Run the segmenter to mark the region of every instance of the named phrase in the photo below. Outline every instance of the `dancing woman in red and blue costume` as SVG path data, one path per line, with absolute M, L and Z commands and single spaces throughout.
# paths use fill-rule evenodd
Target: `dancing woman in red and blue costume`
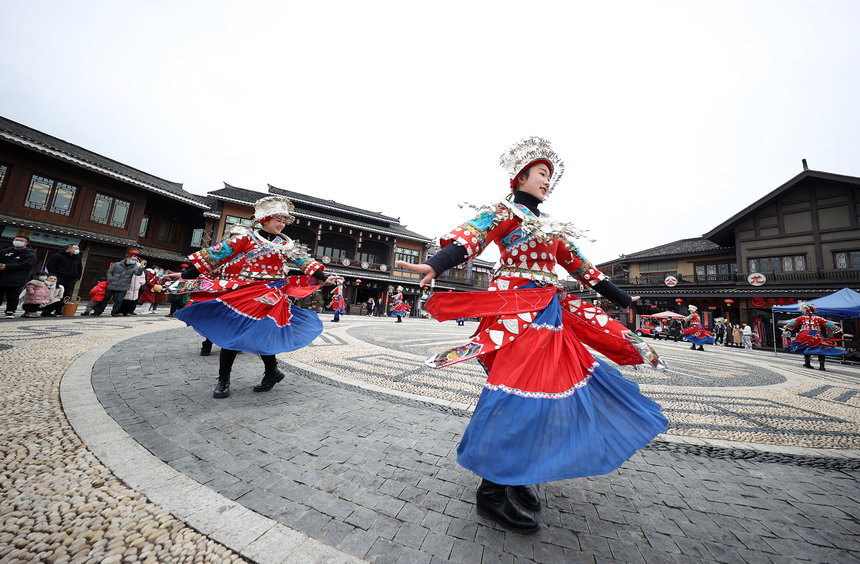
M 173 293 L 190 293 L 192 302 L 174 315 L 221 348 L 218 383 L 212 397 L 224 398 L 229 396 L 231 367 L 239 350 L 261 355 L 265 368 L 263 380 L 253 391 L 266 392 L 285 377 L 277 368 L 276 354 L 295 350 L 311 343 L 322 331 L 322 324 L 316 314 L 291 304 L 290 298 L 303 298 L 317 290 L 322 283 L 331 284 L 342 278 L 325 274 L 321 263 L 314 260 L 296 243 L 280 233 L 292 220 L 293 203 L 281 196 L 268 196 L 256 201 L 254 219 L 261 223 L 261 229 L 245 233 L 188 256 L 191 266 L 181 273 L 181 280 L 170 286 Z M 294 265 L 304 272 L 303 276 L 285 276 Z
M 702 326 L 700 317 L 697 311 L 697 307 L 693 305 L 688 305 L 689 315 L 682 320 L 689 323 L 683 334 L 683 338 L 691 343 L 691 350 L 695 350 L 704 351 L 702 344 L 713 344 L 717 338 Z
M 593 357 L 586 344 L 621 365 L 649 363 L 656 368 L 662 364 L 652 349 L 597 307 L 564 291 L 553 269 L 559 264 L 582 283 L 625 308 L 634 301 L 584 258 L 570 239 L 581 235 L 572 225 L 553 221 L 538 209 L 563 172 L 563 163 L 546 140 L 534 137 L 522 140 L 501 157 L 501 163 L 510 176 L 513 200 L 475 208 L 480 214 L 442 237 L 441 251 L 421 265 L 398 262 L 399 266 L 424 274 L 422 286 L 447 269 L 478 256 L 491 242 L 499 246 L 501 261 L 486 292 L 436 293 L 425 307 L 439 322 L 460 317 L 479 317 L 482 321 L 469 342 L 427 360 L 430 365 L 439 368 L 475 357 L 489 376 L 458 449 L 458 462 L 483 478 L 476 495 L 478 513 L 510 530 L 525 534 L 536 533 L 539 523 L 516 504 L 533 511 L 540 510 L 541 502 L 532 484 L 611 472 L 668 427 L 658 404 L 641 394 L 637 384 L 623 378 L 617 369 Z
M 831 346 L 831 340 L 826 338 L 825 330 L 829 329 L 834 334 L 839 333 L 843 330 L 836 324 L 816 315 L 816 309 L 813 303 L 805 302 L 800 302 L 798 306 L 802 314 L 783 327 L 783 332 L 788 333 L 795 330 L 799 331 L 798 335 L 786 348 L 790 351 L 804 355 L 804 367 L 813 368 L 811 364 L 811 355 L 816 354 L 819 359 L 819 370 L 825 371 L 825 355 L 840 356 L 847 354 L 845 350 Z M 852 335 L 843 335 L 847 338 Z
M 334 313 L 333 322 L 339 322 L 340 315 L 346 314 L 346 306 L 343 294 L 343 288 L 342 281 L 339 281 L 332 291 L 332 297 L 330 302 L 330 306 L 333 310 Z
M 397 286 L 396 293 L 391 297 L 394 305 L 391 315 L 396 317 L 398 323 L 401 322 L 403 317 L 409 314 L 411 308 L 407 302 L 403 298 L 403 286 Z

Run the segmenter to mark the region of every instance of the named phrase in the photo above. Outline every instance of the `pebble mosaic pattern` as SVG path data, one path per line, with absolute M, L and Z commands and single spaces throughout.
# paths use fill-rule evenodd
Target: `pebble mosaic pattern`
M 747 442 L 815 448 L 860 449 L 860 367 L 829 363 L 826 372 L 802 368 L 802 356 L 784 353 L 774 357 L 772 353 L 761 351 L 748 352 L 739 348 L 708 346 L 704 352 L 691 350 L 685 342 L 649 341 L 667 361 L 669 372 L 619 367 L 624 377 L 639 383 L 642 391 L 660 403 L 670 422 L 669 434 Z M 326 336 L 347 341 L 344 345 L 332 348 L 314 345 L 292 354 L 291 358 L 391 389 L 474 405 L 485 380 L 484 370 L 473 360 L 438 370 L 422 365 L 423 359 L 467 340 L 478 324 L 470 322 L 461 328 L 453 322 L 440 323 L 407 319 L 408 327 L 386 319 L 369 321 L 347 317 Z M 368 351 L 366 343 L 380 348 L 378 355 Z
M 476 514 L 474 496 L 477 478 L 456 463 L 456 447 L 468 420 L 467 408 L 441 409 L 438 405 L 330 379 L 284 364 L 287 377 L 266 395 L 250 391 L 262 374 L 262 363 L 254 354 L 237 357 L 230 399 L 212 399 L 218 356 L 199 357 L 200 337 L 188 328 L 160 333 L 161 338 L 136 337 L 113 346 L 93 367 L 93 386 L 106 409 L 132 436 L 159 458 L 220 494 L 334 548 L 372 562 L 783 562 L 785 554 L 816 562 L 848 561 L 860 557 L 860 532 L 855 519 L 860 510 L 858 468 L 811 459 L 785 465 L 779 454 L 759 453 L 749 460 L 745 451 L 674 444 L 657 440 L 608 475 L 541 484 L 540 532 L 532 538 L 506 532 Z M 303 354 L 307 358 L 319 353 L 318 363 L 352 344 L 350 335 L 333 328 Z M 403 354 L 386 348 L 370 351 L 365 343 L 349 361 L 360 367 L 381 353 L 383 366 Z M 421 376 L 403 368 L 384 378 L 394 386 L 415 386 Z M 331 346 L 340 338 L 346 345 Z
M 124 562 L 245 562 L 238 555 L 195 531 L 115 478 L 82 444 L 63 416 L 59 398 L 59 382 L 65 370 L 82 351 L 92 345 L 118 336 L 177 326 L 176 322 L 152 316 L 148 319 L 125 322 L 102 319 L 13 319 L 0 321 L 0 381 L 4 394 L 0 417 L 0 563 L 49 562 L 55 564 L 94 562 L 109 564 Z
M 81 443 L 64 418 L 58 396 L 59 378 L 80 352 L 102 341 L 166 329 L 118 344 L 94 367 L 93 380 L 104 406 L 129 433 L 161 459 L 226 496 L 341 550 L 375 562 L 497 561 L 584 562 L 641 561 L 782 561 L 787 554 L 798 560 L 833 562 L 860 558 L 857 475 L 811 459 L 805 468 L 782 464 L 780 455 L 756 455 L 756 462 L 742 460 L 748 453 L 655 442 L 610 475 L 542 485 L 541 533 L 532 539 L 506 533 L 474 514 L 474 476 L 458 467 L 451 457 L 466 419 L 434 408 L 420 410 L 383 394 L 355 394 L 291 372 L 272 394 L 249 393 L 262 374 L 262 363 L 252 355 L 238 356 L 232 396 L 227 403 L 211 399 L 218 357 L 199 358 L 199 336 L 175 321 L 156 316 L 125 320 L 102 319 L 4 320 L 0 340 L 0 380 L 6 393 L 0 413 L 0 562 L 238 562 L 243 558 L 195 531 L 116 479 Z M 713 385 L 696 384 L 698 356 L 673 343 L 656 345 L 677 368 L 675 374 L 624 373 L 664 405 L 673 433 L 825 448 L 858 448 L 858 368 L 832 365 L 825 374 L 800 368 L 800 357 L 713 350 L 721 359 L 706 371 Z M 288 357 L 382 387 L 472 404 L 485 380 L 480 367 L 467 362 L 438 372 L 419 364 L 427 355 L 468 338 L 470 327 L 411 320 L 397 326 L 389 319 L 368 320 L 347 316 L 307 348 Z M 719 374 L 729 365 L 740 368 L 730 376 Z M 413 428 L 419 412 L 425 432 Z

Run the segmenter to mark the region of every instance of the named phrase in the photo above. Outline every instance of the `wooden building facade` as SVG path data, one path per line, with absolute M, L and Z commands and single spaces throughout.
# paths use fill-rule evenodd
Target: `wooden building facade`
M 860 291 L 860 178 L 805 169 L 799 174 L 699 238 L 686 239 L 628 254 L 597 266 L 630 294 L 643 296 L 634 309 L 639 315 L 669 309 L 686 314 L 687 304 L 696 305 L 708 325 L 717 317 L 725 317 L 734 323 L 743 322 L 756 327 L 772 344 L 771 307 L 820 297 L 847 287 Z M 636 319 L 624 319 L 631 326 Z
M 80 246 L 84 271 L 75 293 L 88 300 L 88 291 L 105 273 L 109 264 L 124 257 L 128 249 L 135 249 L 151 264 L 175 269 L 199 243 L 209 206 L 205 198 L 186 192 L 181 184 L 165 180 L 0 116 L 0 245 L 7 246 L 16 235 L 27 235 L 38 257 L 37 270 L 42 270 L 48 257 L 73 243 Z

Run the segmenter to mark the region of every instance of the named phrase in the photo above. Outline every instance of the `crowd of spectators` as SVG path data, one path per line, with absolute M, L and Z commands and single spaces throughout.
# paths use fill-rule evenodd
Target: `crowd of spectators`
M 4 306 L 5 318 L 14 318 L 21 306 L 21 318 L 54 317 L 63 314 L 64 305 L 71 302 L 73 290 L 83 274 L 79 246 L 72 244 L 48 258 L 42 269 L 37 269 L 37 255 L 29 246 L 29 238 L 22 235 L 14 238 L 12 246 L 0 250 L 0 305 Z M 90 299 L 80 316 L 100 316 L 111 302 L 110 316 L 126 316 L 158 313 L 159 304 L 168 301 L 162 282 L 167 271 L 157 266 L 147 267 L 147 262 L 141 259 L 137 250 L 130 250 L 123 260 L 112 263 L 103 277 L 89 290 L 80 287 L 78 295 L 89 294 Z M 171 315 L 175 305 L 171 304 Z

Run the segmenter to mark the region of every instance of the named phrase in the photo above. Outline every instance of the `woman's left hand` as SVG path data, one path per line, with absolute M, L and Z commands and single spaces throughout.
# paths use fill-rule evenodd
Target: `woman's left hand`
M 342 281 L 345 279 L 341 276 L 331 275 L 326 278 L 326 279 L 324 283 L 326 285 L 331 285 L 335 284 L 338 280 Z
M 181 277 L 181 273 L 177 272 L 173 272 L 175 273 L 167 273 L 162 276 L 163 281 L 164 280 L 177 280 Z

